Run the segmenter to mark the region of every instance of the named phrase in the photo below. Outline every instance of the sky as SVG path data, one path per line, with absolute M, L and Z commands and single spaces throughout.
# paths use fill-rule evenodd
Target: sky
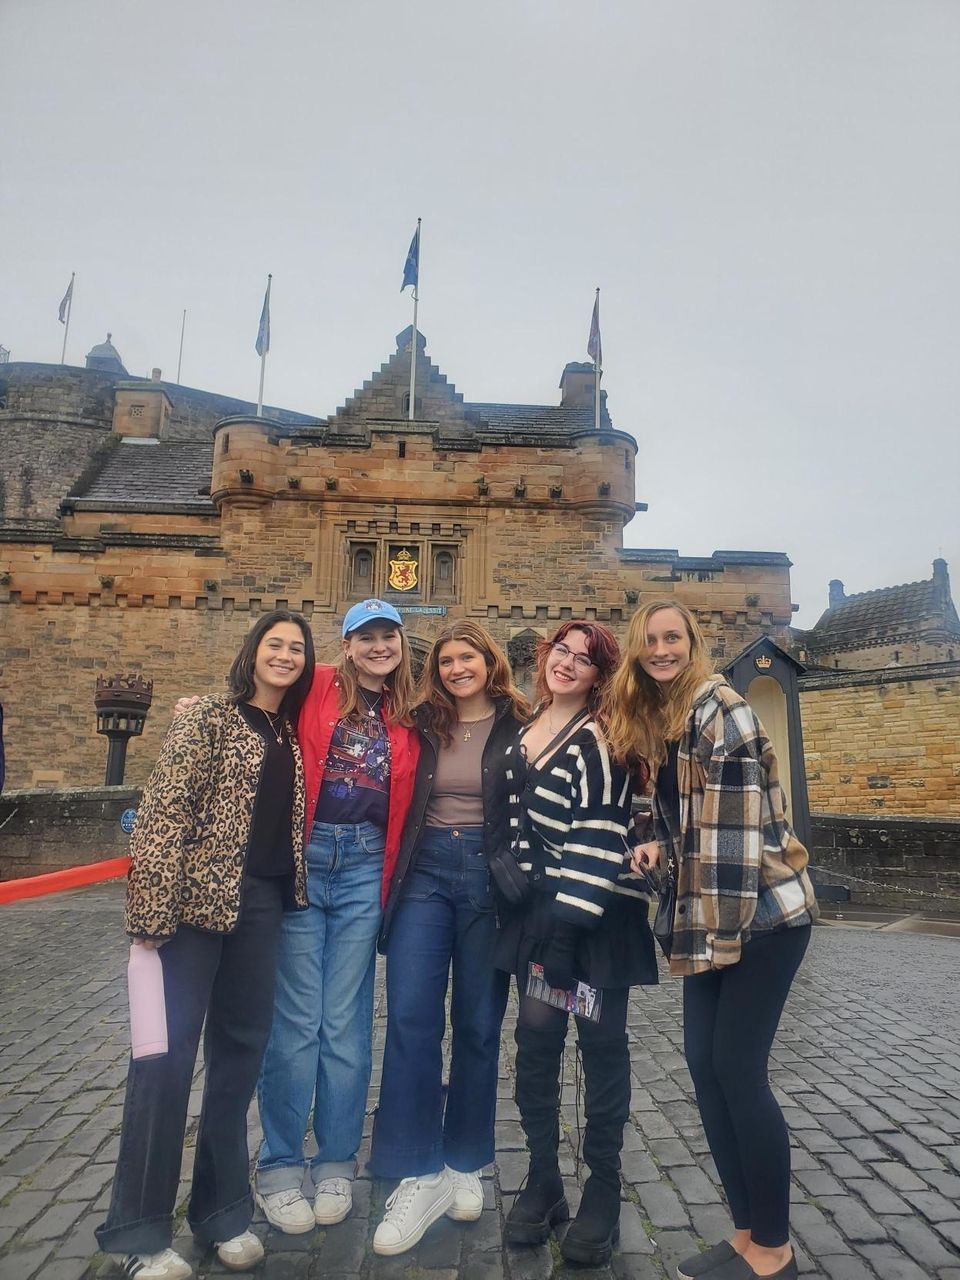
M 467 400 L 557 404 L 563 364 L 584 359 L 595 286 L 600 286 L 605 383 L 613 422 L 638 440 L 637 497 L 650 505 L 625 528 L 625 544 L 705 556 L 717 548 L 787 551 L 799 626 L 811 626 L 827 604 L 827 580 L 840 577 L 849 593 L 930 577 L 932 558 L 943 555 L 960 583 L 960 358 L 960 6 L 953 0 L 532 0 L 421 0 L 405 6 L 383 0 L 0 0 L 0 341 L 17 360 L 58 362 L 64 332 L 56 313 L 72 271 L 77 273 L 67 361 L 77 365 L 109 329 L 130 373 L 175 379 L 183 309 L 187 309 L 182 383 L 255 400 L 260 369 L 254 346 L 267 274 L 274 273 L 266 402 L 326 417 L 395 350 L 395 336 L 412 320 L 410 294 L 399 293 L 404 258 L 418 216 L 423 218 L 419 325 L 431 357 Z

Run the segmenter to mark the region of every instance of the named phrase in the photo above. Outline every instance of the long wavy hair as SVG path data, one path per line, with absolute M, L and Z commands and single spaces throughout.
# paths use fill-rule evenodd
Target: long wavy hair
M 579 631 L 584 634 L 587 652 L 598 669 L 598 679 L 588 694 L 587 705 L 592 717 L 599 719 L 605 691 L 617 667 L 620 657 L 619 643 L 611 630 L 603 624 L 584 620 L 570 620 L 565 622 L 547 639 L 539 641 L 536 648 L 535 692 L 541 709 L 552 704 L 553 698 L 546 681 L 546 663 L 554 644 L 564 642 L 567 635 L 572 631 Z
M 672 600 L 655 600 L 642 605 L 632 616 L 622 660 L 609 685 L 604 702 L 603 715 L 607 740 L 615 757 L 626 762 L 644 760 L 654 769 L 666 759 L 668 743 L 680 738 L 700 685 L 713 674 L 713 665 L 708 656 L 704 637 L 695 618 L 684 604 Z M 649 647 L 647 638 L 650 618 L 663 609 L 673 609 L 681 616 L 690 642 L 690 664 L 666 686 L 652 679 L 642 668 L 640 659 Z
M 295 725 L 302 705 L 311 687 L 315 666 L 315 655 L 313 639 L 307 620 L 300 614 L 287 610 L 273 610 L 259 617 L 249 629 L 228 673 L 227 683 L 230 699 L 233 703 L 246 702 L 256 694 L 254 672 L 257 652 L 261 642 L 267 633 L 280 623 L 291 623 L 297 626 L 303 635 L 305 663 L 303 671 L 295 682 L 284 693 L 278 712 Z
M 417 700 L 415 683 L 412 671 L 410 648 L 404 629 L 397 626 L 401 639 L 401 660 L 397 667 L 385 678 L 383 712 L 386 722 L 412 726 L 412 710 Z M 367 704 L 362 700 L 355 668 L 342 649 L 334 663 L 338 676 L 340 688 L 340 716 L 347 719 L 365 717 L 367 712 Z
M 424 664 L 418 691 L 418 697 L 427 729 L 432 730 L 445 745 L 452 743 L 452 729 L 458 718 L 455 698 L 445 689 L 439 673 L 440 652 L 445 644 L 455 641 L 465 643 L 482 655 L 487 669 L 486 692 L 493 699 L 508 697 L 511 703 L 510 712 L 516 720 L 523 722 L 530 718 L 529 701 L 516 685 L 506 653 L 488 631 L 480 624 L 468 619 L 460 619 L 445 626 L 437 636 Z

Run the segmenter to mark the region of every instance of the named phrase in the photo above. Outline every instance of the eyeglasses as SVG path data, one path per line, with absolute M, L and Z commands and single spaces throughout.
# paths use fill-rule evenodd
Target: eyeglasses
M 561 642 L 554 642 L 551 647 L 553 652 L 562 660 L 570 657 L 578 667 L 584 670 L 596 665 L 588 655 L 572 651 L 568 646 Z

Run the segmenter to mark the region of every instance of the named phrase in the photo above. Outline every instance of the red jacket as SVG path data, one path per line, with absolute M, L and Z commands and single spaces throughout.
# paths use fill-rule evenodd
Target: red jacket
M 298 738 L 303 757 L 306 795 L 306 823 L 305 842 L 309 837 L 333 732 L 340 715 L 340 687 L 335 666 L 317 664 L 312 686 L 301 710 L 298 723 Z M 386 726 L 391 756 L 387 823 L 381 898 L 385 904 L 399 851 L 401 834 L 412 799 L 416 769 L 420 748 L 419 737 L 414 729 L 388 722 Z

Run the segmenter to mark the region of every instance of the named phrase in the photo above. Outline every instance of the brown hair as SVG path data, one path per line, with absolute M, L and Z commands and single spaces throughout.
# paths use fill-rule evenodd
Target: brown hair
M 401 637 L 401 659 L 399 665 L 385 679 L 384 717 L 390 723 L 412 726 L 412 711 L 416 701 L 415 682 L 413 678 L 409 645 L 404 629 L 394 623 Z M 340 716 L 347 719 L 365 714 L 367 708 L 361 697 L 355 669 L 342 649 L 335 662 L 340 688 Z
M 714 671 L 707 653 L 704 637 L 691 611 L 681 602 L 670 600 L 656 600 L 643 604 L 632 616 L 622 660 L 608 687 L 603 710 L 607 740 L 615 757 L 625 761 L 645 760 L 654 767 L 665 761 L 668 743 L 680 738 L 699 687 Z M 690 664 L 665 688 L 646 674 L 640 663 L 640 657 L 648 647 L 647 634 L 651 616 L 665 609 L 674 609 L 682 618 L 690 643 Z
M 563 642 L 571 631 L 581 631 L 586 638 L 587 652 L 598 670 L 598 679 L 588 694 L 587 705 L 592 715 L 597 715 L 603 695 L 620 659 L 620 646 L 613 632 L 603 624 L 584 620 L 571 620 L 563 623 L 549 639 L 539 641 L 536 648 L 537 667 L 535 681 L 535 692 L 540 703 L 546 707 L 554 699 L 546 684 L 546 661 L 554 645 Z
M 507 656 L 501 647 L 484 627 L 468 618 L 449 623 L 437 636 L 425 662 L 417 695 L 425 713 L 426 727 L 434 732 L 446 746 L 452 741 L 452 729 L 457 720 L 456 701 L 443 685 L 439 672 L 439 658 L 442 647 L 449 642 L 458 641 L 465 643 L 482 655 L 487 669 L 486 691 L 491 698 L 508 697 L 511 704 L 511 713 L 516 720 L 525 721 L 530 717 L 530 707 L 527 698 L 516 686 Z
M 297 626 L 303 635 L 305 664 L 300 676 L 284 693 L 277 713 L 296 724 L 300 709 L 311 687 L 315 668 L 315 656 L 313 640 L 307 620 L 300 614 L 286 610 L 274 610 L 259 617 L 249 629 L 228 673 L 227 682 L 230 698 L 233 703 L 245 702 L 254 696 L 256 689 L 254 674 L 257 652 L 261 642 L 268 632 L 281 623 L 291 623 Z

